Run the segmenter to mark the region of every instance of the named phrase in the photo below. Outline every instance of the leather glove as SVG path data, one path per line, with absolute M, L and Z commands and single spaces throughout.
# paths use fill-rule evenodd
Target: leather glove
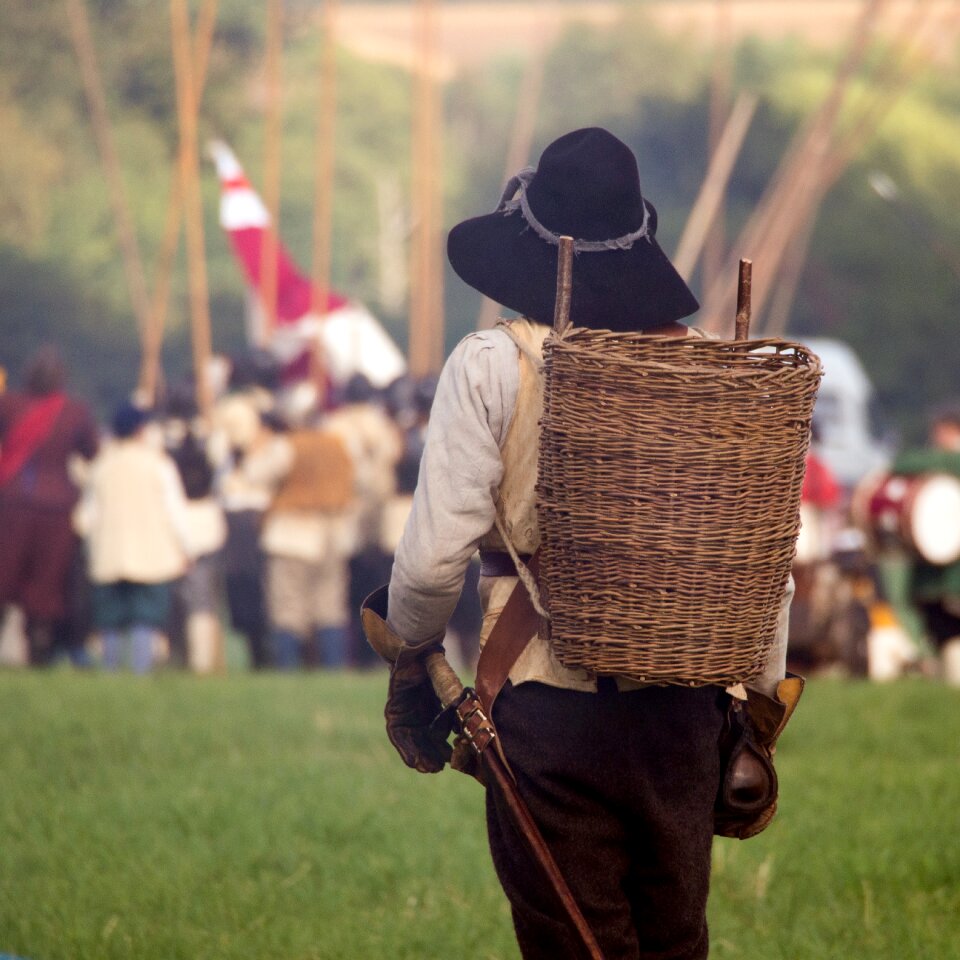
M 435 693 L 425 663 L 427 655 L 444 649 L 440 643 L 430 643 L 416 647 L 405 644 L 392 630 L 386 621 L 387 603 L 387 587 L 382 587 L 366 598 L 361 608 L 361 621 L 368 644 L 391 666 L 388 694 L 384 712 L 388 737 L 406 764 L 423 773 L 439 772 L 450 758 L 453 749 L 446 742 L 453 725 L 452 712 L 443 713 L 439 699 Z
M 422 773 L 438 773 L 451 758 L 452 749 L 447 740 L 452 728 L 453 714 L 449 711 L 441 718 L 443 711 L 426 669 L 425 657 L 434 652 L 443 652 L 442 646 L 438 644 L 417 648 L 403 647 L 391 668 L 387 699 L 384 712 L 388 737 L 406 764 Z

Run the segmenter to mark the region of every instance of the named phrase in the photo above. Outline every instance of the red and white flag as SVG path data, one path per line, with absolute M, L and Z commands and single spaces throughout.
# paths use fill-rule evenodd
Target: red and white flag
M 311 310 L 311 283 L 300 271 L 278 237 L 276 324 L 268 346 L 284 364 L 294 364 L 309 352 L 310 344 L 319 337 L 329 376 L 334 383 L 343 383 L 355 374 L 363 374 L 377 388 L 384 387 L 406 372 L 406 362 L 401 352 L 382 326 L 365 306 L 334 291 L 328 292 L 324 312 L 319 316 Z M 261 304 L 261 249 L 271 225 L 269 214 L 260 197 L 251 185 L 233 151 L 220 140 L 209 145 L 221 185 L 220 221 L 257 304 Z M 263 316 L 261 307 L 254 319 L 262 331 Z M 251 339 L 258 339 L 253 329 Z

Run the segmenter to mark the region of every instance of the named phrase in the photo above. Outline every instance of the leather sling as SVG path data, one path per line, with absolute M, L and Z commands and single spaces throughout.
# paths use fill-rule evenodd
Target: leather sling
M 476 688 L 488 716 L 492 718 L 493 703 L 505 683 L 514 664 L 540 626 L 540 619 L 531 602 L 529 594 L 522 581 L 518 581 L 484 645 L 479 657 L 476 675 Z M 539 572 L 539 549 L 531 557 L 527 567 L 536 580 Z
M 496 778 L 528 841 L 535 857 L 546 872 L 568 918 L 580 937 L 592 960 L 604 960 L 599 946 L 572 893 L 566 883 L 517 788 L 500 740 L 495 734 L 492 709 L 497 696 L 504 685 L 514 664 L 540 626 L 540 618 L 533 606 L 528 592 L 522 581 L 518 581 L 483 647 L 478 662 L 476 677 L 476 691 L 484 710 L 486 720 L 494 730 L 493 743 L 498 762 L 492 766 L 498 771 Z M 531 558 L 527 566 L 535 580 L 539 571 L 539 550 Z

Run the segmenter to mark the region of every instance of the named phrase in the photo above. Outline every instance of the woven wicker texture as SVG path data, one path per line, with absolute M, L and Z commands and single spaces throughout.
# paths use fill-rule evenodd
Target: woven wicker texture
M 822 371 L 818 358 L 800 345 L 778 340 L 731 341 L 647 336 L 570 328 L 561 336 L 551 335 L 545 343 L 545 395 L 537 491 L 541 547 L 541 580 L 550 617 L 550 640 L 562 664 L 649 682 L 690 685 L 727 684 L 750 679 L 760 673 L 776 633 L 778 614 L 799 531 L 799 505 L 813 406 Z

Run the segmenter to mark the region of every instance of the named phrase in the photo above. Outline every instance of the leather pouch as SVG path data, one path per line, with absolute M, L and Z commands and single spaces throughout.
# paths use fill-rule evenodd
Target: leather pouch
M 762 831 L 774 817 L 778 792 L 778 780 L 769 749 L 758 742 L 748 714 L 739 700 L 731 699 L 724 730 L 720 740 L 721 774 L 714 812 L 715 830 L 716 835 L 746 839 Z

